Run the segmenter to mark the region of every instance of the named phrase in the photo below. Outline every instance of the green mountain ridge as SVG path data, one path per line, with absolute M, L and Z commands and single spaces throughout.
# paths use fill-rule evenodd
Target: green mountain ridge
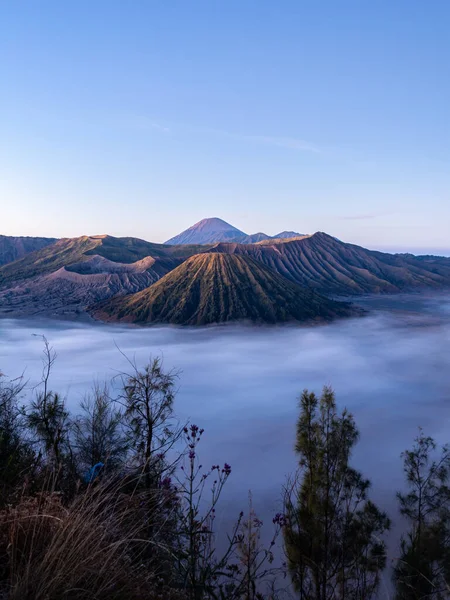
M 168 323 L 182 325 L 204 325 L 237 321 L 247 321 L 263 323 L 302 322 L 313 322 L 328 321 L 334 318 L 354 315 L 357 311 L 347 304 L 333 301 L 321 296 L 313 291 L 303 289 L 249 257 L 218 253 L 203 253 L 192 257 L 145 290 L 128 296 L 114 298 L 92 308 L 92 314 L 99 319 L 109 321 L 120 321 L 132 323 Z
M 346 296 L 366 294 L 393 293 L 423 289 L 439 289 L 450 286 L 450 259 L 443 258 L 427 259 L 410 255 L 394 255 L 370 250 L 340 241 L 320 231 L 312 235 L 291 239 L 268 240 L 255 244 L 218 243 L 208 250 L 212 252 L 228 253 L 250 257 L 300 285 L 312 288 L 325 295 L 339 295 Z

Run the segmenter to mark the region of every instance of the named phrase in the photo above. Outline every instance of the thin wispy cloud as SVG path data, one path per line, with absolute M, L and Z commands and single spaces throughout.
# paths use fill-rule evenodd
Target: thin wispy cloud
M 127 115 L 118 119 L 117 118 L 117 123 L 121 126 L 142 131 L 156 131 L 162 133 L 168 133 L 171 131 L 169 127 L 147 117 L 138 115 Z
M 357 215 L 352 215 L 340 216 L 339 218 L 343 220 L 368 220 L 375 219 L 383 215 L 375 214 L 355 214 Z
M 208 133 L 215 135 L 252 143 L 281 147 L 282 148 L 315 153 L 320 153 L 321 151 L 318 147 L 302 139 L 287 137 L 282 137 L 259 135 L 252 135 L 242 134 L 218 130 L 203 130 L 204 133 Z
M 321 153 L 321 149 L 317 146 L 305 140 L 293 137 L 256 135 L 226 131 L 224 130 L 177 124 L 164 124 L 144 116 L 134 116 L 121 120 L 122 124 L 128 124 L 129 127 L 146 131 L 154 131 L 162 133 L 185 133 L 195 136 L 212 136 L 230 139 L 246 143 L 250 143 L 278 147 L 296 151 L 309 152 L 317 154 Z
M 150 123 L 150 128 L 165 133 L 169 132 L 170 130 L 169 128 L 161 125 L 157 123 Z

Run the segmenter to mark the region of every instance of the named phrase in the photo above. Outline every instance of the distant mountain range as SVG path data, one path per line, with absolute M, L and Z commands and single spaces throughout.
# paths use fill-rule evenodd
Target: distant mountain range
M 157 244 L 134 238 L 117 238 L 105 235 L 53 240 L 35 237 L 38 248 L 32 251 L 33 243 L 23 244 L 24 256 L 0 267 L 0 315 L 86 315 L 88 310 L 99 319 L 149 323 L 203 324 L 243 320 L 259 322 L 316 321 L 354 314 L 354 309 L 333 301 L 337 297 L 355 297 L 362 294 L 393 293 L 426 289 L 450 289 L 450 258 L 376 252 L 344 242 L 322 232 L 301 236 L 292 231 L 281 232 L 275 238 L 256 233 L 253 242 L 247 243 L 248 236 L 219 219 L 207 219 L 172 239 L 170 244 Z M 244 236 L 241 242 L 231 241 L 232 236 Z M 172 244 L 181 239 L 192 242 L 188 244 Z M 227 241 L 217 241 L 217 236 L 225 237 Z
M 164 242 L 169 245 L 198 244 L 212 244 L 218 242 L 233 242 L 249 244 L 271 239 L 294 237 L 301 236 L 298 233 L 285 231 L 273 237 L 261 232 L 255 234 L 249 235 L 245 233 L 219 218 L 208 218 L 200 221 L 178 235 Z

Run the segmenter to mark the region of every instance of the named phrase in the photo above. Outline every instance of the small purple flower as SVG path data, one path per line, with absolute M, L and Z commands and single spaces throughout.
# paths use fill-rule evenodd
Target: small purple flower
M 225 463 L 223 468 L 222 471 L 226 476 L 230 475 L 231 471 L 231 466 L 227 463 Z
M 273 519 L 273 523 L 280 526 L 280 527 L 284 527 L 286 524 L 286 519 L 285 515 L 281 513 L 277 513 Z
M 165 489 L 170 489 L 172 481 L 170 477 L 165 477 L 161 482 L 161 487 Z
M 189 459 L 192 460 L 195 458 L 195 454 L 194 450 L 190 450 L 189 455 Z

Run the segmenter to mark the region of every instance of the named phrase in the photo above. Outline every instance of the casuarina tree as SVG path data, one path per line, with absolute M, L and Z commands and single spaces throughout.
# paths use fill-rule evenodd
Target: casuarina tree
M 412 450 L 405 451 L 402 455 L 408 488 L 405 493 L 398 493 L 401 514 L 407 519 L 409 526 L 407 534 L 402 538 L 400 555 L 394 571 L 394 579 L 396 586 L 396 599 L 401 600 L 436 600 L 450 597 L 450 449 L 447 445 L 438 450 L 435 441 L 420 431 Z
M 124 463 L 129 446 L 124 430 L 122 413 L 115 405 L 110 396 L 108 386 L 96 383 L 93 387 L 91 392 L 86 395 L 80 404 L 81 412 L 72 424 L 73 446 L 78 468 L 84 473 L 97 464 L 105 464 L 110 472 Z
M 20 404 L 20 399 L 25 383 L 22 377 L 9 381 L 0 371 L 0 507 L 7 503 L 10 495 L 14 492 L 15 488 L 21 485 L 36 464 L 36 458 L 26 434 L 26 422 L 23 408 Z
M 70 426 L 69 417 L 64 398 L 49 389 L 50 375 L 56 359 L 56 353 L 50 345 L 46 338 L 42 336 L 44 344 L 42 382 L 36 396 L 31 402 L 27 412 L 27 424 L 34 438 L 34 442 L 45 460 L 50 478 L 50 487 L 56 489 L 61 483 L 64 473 L 66 464 L 70 459 L 69 430 Z
M 173 413 L 173 406 L 175 391 L 176 371 L 164 371 L 161 358 L 155 357 L 140 370 L 133 362 L 129 361 L 132 368 L 131 372 L 123 375 L 123 393 L 120 401 L 124 407 L 124 416 L 128 429 L 130 444 L 134 452 L 134 462 L 144 475 L 144 479 L 146 487 L 152 487 L 168 467 L 166 459 L 167 454 L 181 435 L 181 431 Z
M 366 600 L 374 597 L 380 583 L 380 577 L 386 563 L 386 547 L 381 535 L 390 527 L 389 519 L 368 497 L 370 482 L 359 472 L 350 466 L 351 454 L 359 436 L 353 417 L 345 410 L 340 414 L 337 409 L 334 393 L 330 388 L 324 388 L 321 398 L 305 390 L 300 399 L 300 415 L 298 419 L 295 450 L 299 459 L 299 468 L 297 474 L 288 484 L 285 491 L 285 513 L 284 540 L 288 566 L 298 598 L 305 600 Z

